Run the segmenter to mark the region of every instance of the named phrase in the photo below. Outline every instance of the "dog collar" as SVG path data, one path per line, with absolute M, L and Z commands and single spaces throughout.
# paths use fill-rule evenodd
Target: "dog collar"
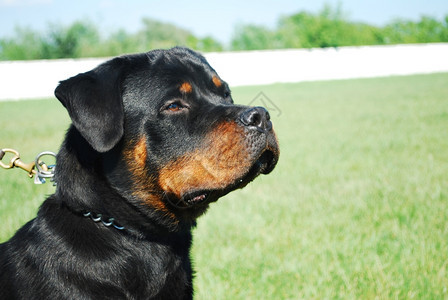
M 101 214 L 97 214 L 90 212 L 87 212 L 83 213 L 84 218 L 85 217 L 90 217 L 90 219 L 96 223 L 97 223 L 101 222 L 104 226 L 108 227 L 112 227 L 118 230 L 124 230 L 125 228 L 116 222 L 114 218 L 111 217 L 106 220 L 103 219 L 103 215 Z

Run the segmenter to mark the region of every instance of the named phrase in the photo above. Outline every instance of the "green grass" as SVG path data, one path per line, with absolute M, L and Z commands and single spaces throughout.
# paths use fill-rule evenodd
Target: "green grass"
M 41 100 L 10 102 L 0 102 L 0 148 L 12 148 L 18 150 L 21 156 L 21 160 L 26 163 L 34 161 L 37 154 L 43 151 L 50 151 L 57 152 L 70 122 L 68 115 L 63 107 L 55 98 L 51 100 Z M 36 215 L 37 209 L 46 196 L 54 192 L 54 188 L 51 183 L 43 185 L 33 185 L 33 179 L 29 178 L 26 172 L 19 169 L 4 170 L 0 167 L 0 242 L 7 239 L 21 226 Z M 5 164 L 12 156 L 8 155 L 2 160 Z
M 290 84 L 235 88 L 232 92 L 237 103 L 248 104 L 259 92 L 263 92 L 281 111 L 280 115 L 272 114 L 281 147 L 280 163 L 271 175 L 261 177 L 244 189 L 231 194 L 212 205 L 208 213 L 198 220 L 192 254 L 197 272 L 195 285 L 196 299 L 448 299 L 448 73 L 414 76 Z M 12 147 L 21 151 L 24 160 L 32 160 L 37 152 L 44 150 L 57 150 L 68 123 L 67 114 L 56 100 L 0 103 L 0 147 Z M 34 186 L 21 170 L 0 171 L 0 240 L 8 239 L 20 225 L 34 216 L 38 205 L 51 190 L 50 186 Z

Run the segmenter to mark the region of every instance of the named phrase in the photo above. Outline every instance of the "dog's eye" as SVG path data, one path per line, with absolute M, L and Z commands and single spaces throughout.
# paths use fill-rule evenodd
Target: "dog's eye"
M 225 99 L 226 98 L 230 97 L 231 94 L 230 91 L 226 91 L 224 94 Z
M 187 108 L 188 108 L 188 104 L 184 104 L 179 101 L 175 101 L 173 102 L 167 103 L 161 110 L 170 113 L 174 113 L 182 111 Z
M 172 111 L 178 111 L 182 109 L 181 105 L 180 105 L 177 103 L 173 103 L 169 104 L 166 108 L 167 110 Z

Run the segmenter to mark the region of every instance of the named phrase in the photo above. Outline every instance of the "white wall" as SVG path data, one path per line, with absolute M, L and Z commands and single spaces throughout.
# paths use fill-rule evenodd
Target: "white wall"
M 222 78 L 232 86 L 269 84 L 280 82 L 293 82 L 385 76 L 448 72 L 448 43 L 441 44 L 428 44 L 385 46 L 345 47 L 337 49 L 332 48 L 324 49 L 309 49 L 214 53 L 209 53 L 205 55 L 209 62 Z M 64 59 L 62 60 L 52 60 L 0 62 L 0 100 L 51 97 L 59 81 L 89 70 L 107 59 Z

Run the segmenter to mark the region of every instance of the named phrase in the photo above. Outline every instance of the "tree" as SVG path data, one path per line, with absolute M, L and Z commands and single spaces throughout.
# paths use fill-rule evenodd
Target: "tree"
M 42 47 L 39 46 L 42 44 L 42 38 L 39 33 L 36 32 L 29 28 L 17 27 L 14 30 L 14 38 L 6 38 L 0 40 L 0 60 L 21 60 L 38 59 L 45 58 L 45 56 L 42 52 Z
M 275 34 L 268 29 L 262 26 L 250 25 L 241 25 L 237 27 L 236 32 L 232 41 L 232 50 L 250 50 L 267 49 L 271 49 L 276 48 L 275 38 L 276 40 Z
M 49 34 L 42 44 L 44 56 L 50 58 L 73 58 L 87 56 L 93 52 L 92 48 L 101 41 L 95 25 L 88 21 L 77 21 L 68 27 L 52 25 Z
M 302 12 L 286 17 L 281 18 L 278 27 L 278 32 L 284 48 L 309 48 L 318 47 L 322 48 L 364 44 L 377 44 L 381 39 L 379 34 L 374 27 L 366 24 L 349 22 L 346 17 L 346 13 L 343 12 L 341 5 L 338 5 L 335 9 L 327 4 L 318 14 L 314 15 L 307 12 Z
M 64 26 L 57 24 L 50 24 L 46 32 L 40 33 L 28 28 L 16 27 L 14 38 L 9 38 L 0 39 L 0 60 L 18 60 L 64 58 L 113 56 L 125 53 L 143 52 L 157 48 L 169 48 L 175 46 L 186 46 L 201 51 L 222 51 L 223 45 L 211 37 L 199 38 L 195 36 L 189 31 L 168 23 L 165 23 L 150 19 L 142 19 L 142 29 L 136 33 L 130 34 L 123 30 L 118 30 L 105 39 L 101 37 L 95 24 L 89 21 L 77 21 L 68 26 Z
M 448 42 L 448 14 L 442 21 L 428 16 L 422 16 L 417 22 L 397 19 L 382 27 L 378 27 L 367 24 L 349 21 L 340 4 L 335 7 L 326 4 L 321 11 L 316 14 L 301 12 L 288 16 L 281 17 L 276 28 L 271 29 L 263 26 L 248 24 L 241 24 L 236 27 L 231 43 L 231 50 L 244 50 L 327 47 L 413 43 Z M 15 60 L 112 56 L 128 53 L 143 52 L 157 48 L 169 48 L 175 46 L 186 46 L 203 52 L 222 51 L 224 47 L 221 43 L 212 37 L 199 38 L 189 31 L 172 24 L 145 18 L 142 21 L 142 29 L 135 33 L 129 33 L 122 29 L 112 33 L 106 38 L 101 36 L 95 24 L 90 21 L 77 21 L 68 26 L 63 26 L 59 24 L 50 24 L 46 32 L 38 32 L 29 28 L 16 27 L 14 37 L 0 39 L 0 60 Z

